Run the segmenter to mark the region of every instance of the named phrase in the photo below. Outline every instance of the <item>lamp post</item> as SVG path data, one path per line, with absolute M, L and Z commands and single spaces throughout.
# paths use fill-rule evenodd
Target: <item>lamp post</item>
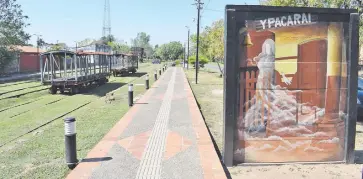
M 187 70 L 189 67 L 189 61 L 188 63 L 189 57 L 189 46 L 190 32 L 190 28 L 188 26 L 184 26 L 188 29 L 188 41 L 187 54 Z

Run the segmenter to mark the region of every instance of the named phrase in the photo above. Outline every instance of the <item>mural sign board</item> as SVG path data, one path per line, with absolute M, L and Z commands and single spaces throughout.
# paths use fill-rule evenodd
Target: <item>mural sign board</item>
M 303 162 L 309 163 L 322 162 L 354 162 L 354 145 L 356 118 L 357 72 L 358 60 L 358 15 L 355 10 L 280 7 L 236 5 L 227 5 L 225 20 L 225 49 L 224 126 L 224 161 L 227 166 L 245 163 L 270 163 Z

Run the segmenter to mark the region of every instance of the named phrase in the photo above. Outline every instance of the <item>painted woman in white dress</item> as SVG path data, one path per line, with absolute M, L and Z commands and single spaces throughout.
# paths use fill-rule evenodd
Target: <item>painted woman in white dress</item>
M 240 118 L 238 122 L 239 134 L 240 140 L 244 135 L 242 129 L 244 128 L 245 132 L 251 134 L 262 133 L 266 131 L 267 120 L 269 117 L 270 123 L 270 127 L 273 129 L 277 129 L 296 124 L 296 108 L 305 105 L 297 103 L 294 93 L 298 92 L 300 91 L 290 91 L 275 84 L 275 43 L 271 38 L 264 41 L 262 48 L 262 52 L 251 60 L 248 61 L 256 64 L 259 70 L 257 79 L 255 96 L 248 102 L 250 107 L 246 112 L 243 118 Z M 284 83 L 290 86 L 291 81 L 282 73 L 281 74 Z M 305 122 L 312 123 L 312 117 L 305 119 Z M 310 108 L 307 110 L 311 111 L 314 109 Z M 304 122 L 303 120 L 298 122 Z

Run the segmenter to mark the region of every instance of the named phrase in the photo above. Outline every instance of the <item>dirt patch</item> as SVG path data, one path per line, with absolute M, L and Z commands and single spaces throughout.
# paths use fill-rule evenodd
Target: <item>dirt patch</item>
M 266 179 L 283 179 L 300 178 L 317 179 L 315 178 L 324 179 L 330 179 L 334 178 L 339 179 L 361 178 L 361 165 L 331 164 L 301 165 L 303 164 L 287 164 L 289 165 L 273 166 L 240 166 L 234 167 L 229 169 L 231 174 L 233 178 Z
M 218 96 L 223 95 L 223 90 L 219 89 L 217 90 L 212 90 L 212 94 Z

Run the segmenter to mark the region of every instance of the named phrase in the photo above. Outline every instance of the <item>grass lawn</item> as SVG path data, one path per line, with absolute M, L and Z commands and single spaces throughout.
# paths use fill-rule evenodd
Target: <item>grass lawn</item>
M 16 137 L 50 120 L 83 104 L 89 103 L 89 104 L 67 115 L 76 117 L 77 122 L 77 142 L 78 158 L 83 159 L 93 147 L 129 109 L 127 98 L 128 86 L 126 84 L 131 81 L 135 84 L 144 84 L 145 79 L 133 76 L 135 77 L 119 77 L 110 79 L 111 82 L 93 89 L 88 93 L 71 96 L 45 94 L 33 97 L 39 98 L 39 100 L 34 102 L 17 107 L 1 112 L 0 115 L 6 117 L 0 119 L 0 145 L 7 139 Z M 64 125 L 62 117 L 49 124 L 11 142 L 0 148 L 0 178 L 64 178 L 69 171 L 65 163 L 64 138 Z M 149 76 L 153 76 L 153 72 L 161 67 L 161 65 L 142 64 L 138 72 L 148 72 Z M 134 85 L 134 92 L 135 98 L 145 92 L 145 86 L 141 85 Z M 114 91 L 115 100 L 110 103 L 106 103 L 104 97 L 109 91 Z M 25 98 L 27 95 L 20 101 L 16 101 L 12 105 L 24 103 L 33 98 Z M 6 102 L 10 104 L 15 101 L 10 101 L 7 99 L 0 102 Z M 155 82 L 150 78 L 150 85 Z M 28 94 L 31 96 L 37 94 Z M 12 118 L 10 117 L 19 114 Z
M 223 115 L 222 117 L 223 111 L 223 78 L 219 78 L 219 73 L 209 71 L 204 69 L 200 69 L 198 73 L 198 84 L 195 84 L 195 69 L 191 68 L 189 70 L 185 70 L 187 77 L 192 89 L 194 94 L 201 109 L 200 109 L 205 119 L 207 125 L 212 134 L 217 145 L 220 151 L 223 151 L 223 139 L 222 141 L 223 133 Z

